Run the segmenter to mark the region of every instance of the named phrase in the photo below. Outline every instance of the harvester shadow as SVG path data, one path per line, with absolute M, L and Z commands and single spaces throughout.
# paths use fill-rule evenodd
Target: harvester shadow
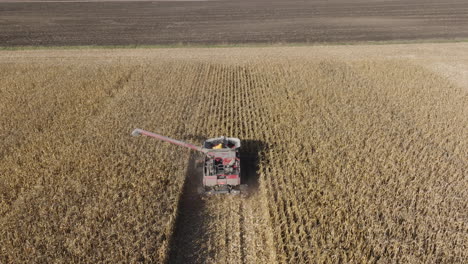
M 208 259 L 214 259 L 214 254 L 213 249 L 209 249 L 209 239 L 208 235 L 210 232 L 208 224 L 210 216 L 205 206 L 205 197 L 200 194 L 199 190 L 202 180 L 202 167 L 196 160 L 203 160 L 203 156 L 193 152 L 190 157 L 182 192 L 179 201 L 177 211 L 177 215 L 172 235 L 169 242 L 169 252 L 166 263 L 203 263 Z M 241 184 L 248 184 L 248 194 L 255 192 L 258 188 L 258 176 L 257 171 L 260 158 L 259 156 L 267 147 L 264 142 L 256 140 L 242 140 L 242 147 L 240 148 L 241 166 Z
M 182 192 L 178 202 L 177 215 L 169 246 L 169 254 L 167 259 L 167 263 L 200 263 L 203 258 L 204 251 L 202 247 L 206 238 L 206 227 L 203 222 L 206 216 L 204 199 L 197 189 L 201 187 L 202 168 L 197 165 L 197 161 L 203 157 L 197 153 L 193 153 L 190 157 Z
M 259 163 L 261 156 L 262 152 L 267 151 L 268 147 L 267 143 L 259 140 L 242 140 L 242 147 L 240 148 L 241 166 L 241 184 L 248 184 L 248 192 L 249 194 L 253 193 L 257 191 L 259 186 L 259 176 L 258 172 L 259 168 Z

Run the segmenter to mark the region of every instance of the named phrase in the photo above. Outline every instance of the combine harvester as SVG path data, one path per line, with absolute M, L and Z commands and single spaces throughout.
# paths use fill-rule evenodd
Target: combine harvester
M 203 142 L 203 146 L 200 147 L 170 138 L 140 129 L 136 129 L 132 132 L 132 136 L 136 136 L 143 135 L 195 150 L 204 154 L 203 180 L 202 179 L 203 189 L 201 192 L 208 194 L 223 193 L 234 194 L 245 193 L 247 185 L 241 184 L 241 173 L 239 149 L 241 145 L 240 139 L 236 138 L 228 138 L 224 137 L 214 138 L 210 138 Z

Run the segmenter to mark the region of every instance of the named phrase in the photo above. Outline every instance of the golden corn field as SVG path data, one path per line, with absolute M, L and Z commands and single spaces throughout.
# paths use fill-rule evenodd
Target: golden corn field
M 468 259 L 468 91 L 462 75 L 436 71 L 443 59 L 423 65 L 421 55 L 447 52 L 449 44 L 421 46 L 421 50 L 392 47 L 309 47 L 201 49 L 17 51 L 0 51 L 0 247 L 0 263 L 392 263 L 466 263 Z M 198 196 L 194 183 L 201 174 L 195 166 L 196 155 L 187 149 L 144 137 L 134 138 L 129 133 L 138 127 L 199 145 L 203 139 L 225 135 L 242 139 L 241 154 L 248 158 L 242 168 L 248 172 L 250 196 Z M 452 44 L 453 57 L 468 45 Z

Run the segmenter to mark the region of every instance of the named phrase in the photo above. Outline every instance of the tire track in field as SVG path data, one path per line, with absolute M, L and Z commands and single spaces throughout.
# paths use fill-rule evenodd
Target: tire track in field
M 252 186 L 253 193 L 245 198 L 238 196 L 219 195 L 199 198 L 196 193 L 197 184 L 193 182 L 201 179 L 202 171 L 194 168 L 192 164 L 189 165 L 184 190 L 181 196 L 169 254 L 167 259 L 167 263 L 262 263 L 275 261 L 275 256 L 270 226 L 262 193 L 257 191 L 258 187 L 257 163 L 265 145 L 261 139 L 263 124 L 257 121 L 266 119 L 261 116 L 265 113 L 262 109 L 262 86 L 258 85 L 258 76 L 253 75 L 253 69 L 242 66 L 213 64 L 198 68 L 199 82 L 193 82 L 191 89 L 200 94 L 200 104 L 193 112 L 193 125 L 188 127 L 189 133 L 201 137 L 216 137 L 221 135 L 239 137 L 242 141 L 241 153 L 242 161 L 243 181 Z

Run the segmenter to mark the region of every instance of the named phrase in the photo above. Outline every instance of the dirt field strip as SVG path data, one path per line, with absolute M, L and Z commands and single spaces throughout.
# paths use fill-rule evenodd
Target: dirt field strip
M 196 1 L 179 1 L 175 0 L 157 1 L 22 1 L 9 0 L 0 2 L 0 47 L 23 46 L 124 45 L 232 44 L 313 43 L 351 43 L 367 41 L 392 41 L 423 40 L 427 41 L 468 40 L 468 3 L 464 0 L 441 0 L 437 1 L 417 0 L 358 0 L 298 1 L 272 0 Z
M 326 263 L 345 262 L 463 263 L 468 257 L 465 250 L 468 239 L 467 212 L 468 87 L 463 86 L 463 71 L 468 64 L 467 43 L 449 44 L 330 47 L 187 49 L 0 51 L 0 137 L 5 146 L 0 153 L 0 262 L 10 263 L 41 262 L 102 262 L 239 263 Z M 205 138 L 224 135 L 242 138 L 243 175 L 253 192 L 247 197 L 200 197 L 194 184 L 201 171 L 196 165 L 197 155 L 178 147 L 146 138 L 132 138 L 130 133 L 136 126 L 197 144 Z M 451 65 L 448 71 L 439 65 Z

